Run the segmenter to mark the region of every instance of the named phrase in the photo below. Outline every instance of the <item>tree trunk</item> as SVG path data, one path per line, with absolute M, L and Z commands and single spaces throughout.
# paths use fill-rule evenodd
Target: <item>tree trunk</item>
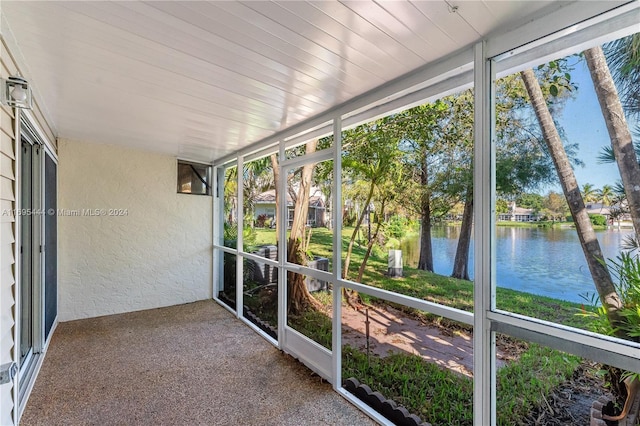
M 453 268 L 452 277 L 460 279 L 469 280 L 468 263 L 469 265 L 469 251 L 470 247 L 473 218 L 473 188 L 469 187 L 465 202 L 461 227 Z
M 343 266 L 342 278 L 346 279 L 348 275 L 348 271 L 350 264 L 351 256 L 353 248 L 354 243 L 365 216 L 367 214 L 368 208 L 364 208 L 360 214 L 357 221 L 351 237 L 349 243 Z M 375 182 L 370 182 L 370 188 L 365 205 L 369 207 L 374 192 L 375 186 Z
M 418 265 L 418 269 L 434 272 L 433 261 L 433 253 L 431 235 L 431 223 L 430 210 L 424 209 L 421 216 L 420 239 L 420 253 Z
M 279 241 L 280 217 L 280 203 L 278 195 L 279 195 L 279 176 L 280 176 L 277 156 L 274 152 L 270 157 L 273 172 L 275 193 L 275 212 L 276 210 L 275 219 L 276 245 L 277 247 Z
M 599 46 L 586 50 L 584 53 L 601 109 L 605 120 L 613 151 L 626 194 L 637 240 L 640 241 L 640 166 L 635 152 L 631 135 L 617 91 L 602 50 Z
M 602 304 L 606 309 L 609 320 L 615 329 L 620 322 L 621 317 L 619 311 L 622 307 L 622 303 L 612 281 L 608 268 L 602 263 L 603 255 L 587 212 L 577 181 L 552 117 L 545 102 L 539 83 L 533 71 L 531 69 L 520 72 L 543 134 L 544 139 L 556 168 L 561 185 L 572 215 L 583 251 Z
M 288 241 L 287 261 L 301 265 L 306 265 L 306 247 L 304 247 L 305 237 L 305 231 L 309 205 L 311 182 L 315 163 L 304 164 L 302 169 L 298 191 L 294 208 L 294 217 Z M 301 313 L 310 308 L 317 309 L 322 307 L 309 292 L 304 282 L 304 276 L 298 273 L 288 272 L 288 310 L 290 314 L 296 315 Z M 317 140 L 312 140 L 306 144 L 306 155 L 315 152 L 317 144 Z
M 421 206 L 421 216 L 420 239 L 420 252 L 418 265 L 418 269 L 425 270 L 433 272 L 433 256 L 431 234 L 430 194 L 427 190 L 428 180 L 428 175 L 426 158 L 424 158 L 422 166 L 421 179 L 422 190 L 424 191 Z
M 365 254 L 362 262 L 359 268 L 357 280 L 358 283 L 361 283 L 365 268 L 373 247 L 377 239 L 381 225 L 382 220 L 380 218 L 384 217 L 386 205 L 386 200 L 382 200 L 381 205 L 380 214 L 378 217 L 378 221 L 375 228 L 374 233 L 368 242 L 367 250 Z
M 310 309 L 322 310 L 322 305 L 310 293 L 304 281 L 304 275 L 289 270 L 287 277 L 288 293 L 288 313 L 292 315 L 299 315 Z M 289 240 L 288 257 L 289 262 L 298 264 L 302 264 L 306 263 L 306 257 L 305 252 L 302 248 L 301 240 L 297 239 L 293 241 Z

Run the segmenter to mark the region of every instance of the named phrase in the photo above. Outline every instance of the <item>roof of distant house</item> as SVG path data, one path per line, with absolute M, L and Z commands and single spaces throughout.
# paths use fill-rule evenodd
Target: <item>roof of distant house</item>
M 311 187 L 311 194 L 309 202 L 311 206 L 316 207 L 324 207 L 325 204 L 324 199 L 325 198 L 320 189 L 316 187 Z M 255 197 L 255 204 L 271 204 L 275 203 L 276 195 L 273 189 L 264 192 Z M 287 193 L 287 204 L 293 204 L 293 200 L 290 193 Z

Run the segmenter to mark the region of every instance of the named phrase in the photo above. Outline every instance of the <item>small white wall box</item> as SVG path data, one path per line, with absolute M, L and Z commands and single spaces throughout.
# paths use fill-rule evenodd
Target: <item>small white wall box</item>
M 403 269 L 402 250 L 389 250 L 388 263 L 388 277 L 403 277 Z
M 1 80 L 2 86 L 2 95 L 1 99 L 2 103 L 11 107 L 26 109 L 32 109 L 32 91 L 30 85 L 24 78 L 17 76 L 12 76 Z

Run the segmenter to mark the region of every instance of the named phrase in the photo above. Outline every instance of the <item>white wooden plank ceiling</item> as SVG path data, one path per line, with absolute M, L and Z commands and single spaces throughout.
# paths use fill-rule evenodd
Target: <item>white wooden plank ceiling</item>
M 106 143 L 119 144 L 170 153 L 185 158 L 210 161 L 237 150 L 443 56 L 467 46 L 499 29 L 509 29 L 551 5 L 542 1 L 449 1 L 439 1 L 241 2 L 2 2 L 2 10 L 26 64 L 25 74 L 32 80 L 60 137 Z

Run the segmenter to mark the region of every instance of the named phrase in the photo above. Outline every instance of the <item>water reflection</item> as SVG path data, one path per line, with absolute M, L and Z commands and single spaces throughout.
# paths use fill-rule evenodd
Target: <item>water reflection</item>
M 584 302 L 579 294 L 594 293 L 595 289 L 575 229 L 498 227 L 496 231 L 497 237 L 496 254 L 497 286 L 504 287 L 576 302 Z M 451 275 L 459 231 L 457 226 L 438 226 L 433 228 L 432 239 L 434 255 L 434 267 L 436 274 Z M 596 232 L 606 259 L 618 256 L 621 241 L 630 234 L 631 230 L 608 230 Z M 419 259 L 419 243 L 418 236 L 402 241 L 403 258 L 406 266 L 416 267 Z M 473 280 L 473 256 L 470 256 L 470 275 Z M 470 248 L 473 252 L 473 241 Z

